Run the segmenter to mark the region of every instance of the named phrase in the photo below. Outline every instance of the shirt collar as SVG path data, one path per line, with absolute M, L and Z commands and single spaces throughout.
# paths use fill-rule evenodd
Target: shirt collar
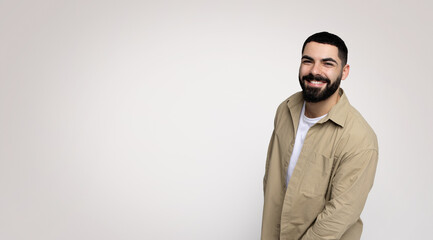
M 327 116 L 323 120 L 324 123 L 328 120 L 330 120 L 342 127 L 344 127 L 345 121 L 347 117 L 347 109 L 350 105 L 350 104 L 343 90 L 343 89 L 340 88 L 339 93 L 340 94 L 340 98 L 338 102 L 332 107 Z

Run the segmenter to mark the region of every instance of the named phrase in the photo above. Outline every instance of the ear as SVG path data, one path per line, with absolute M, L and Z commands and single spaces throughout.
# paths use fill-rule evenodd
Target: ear
M 342 78 L 340 79 L 345 80 L 349 74 L 350 69 L 350 65 L 346 64 L 343 68 L 342 73 Z

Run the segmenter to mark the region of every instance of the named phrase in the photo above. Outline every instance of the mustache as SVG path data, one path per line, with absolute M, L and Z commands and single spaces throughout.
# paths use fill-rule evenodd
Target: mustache
M 318 75 L 314 75 L 310 73 L 310 74 L 304 76 L 303 75 L 302 80 L 306 81 L 305 80 L 309 81 L 313 80 L 327 82 L 325 83 L 330 84 L 330 80 L 328 78 Z

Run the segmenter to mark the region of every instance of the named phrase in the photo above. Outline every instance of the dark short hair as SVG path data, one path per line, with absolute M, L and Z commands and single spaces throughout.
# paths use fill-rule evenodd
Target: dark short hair
M 320 32 L 312 35 L 306 39 L 303 45 L 302 50 L 303 54 L 306 44 L 310 42 L 314 42 L 336 46 L 338 49 L 338 55 L 342 63 L 342 66 L 345 66 L 347 62 L 348 56 L 348 50 L 344 42 L 341 38 L 334 34 L 327 32 Z

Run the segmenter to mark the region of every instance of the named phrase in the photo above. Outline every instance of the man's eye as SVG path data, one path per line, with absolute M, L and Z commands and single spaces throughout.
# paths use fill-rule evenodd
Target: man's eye
M 334 64 L 330 62 L 325 62 L 325 65 L 328 66 L 334 66 Z

